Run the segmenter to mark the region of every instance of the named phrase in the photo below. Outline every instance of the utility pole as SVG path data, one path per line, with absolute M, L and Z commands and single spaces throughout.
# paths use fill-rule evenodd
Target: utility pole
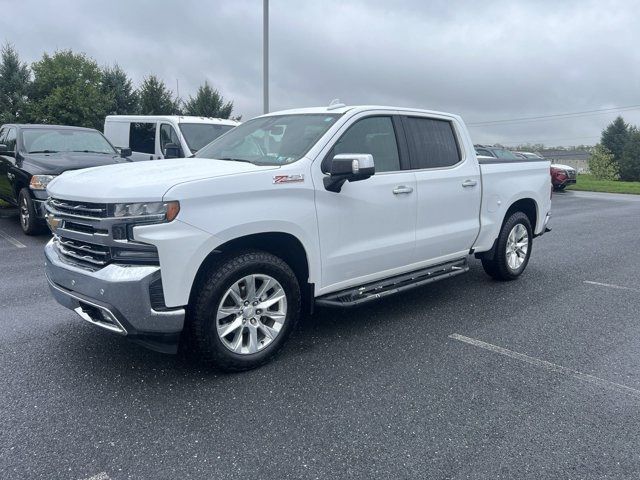
M 269 0 L 263 0 L 263 107 L 264 113 L 269 113 L 269 85 L 268 80 L 269 74 L 268 70 L 269 64 Z

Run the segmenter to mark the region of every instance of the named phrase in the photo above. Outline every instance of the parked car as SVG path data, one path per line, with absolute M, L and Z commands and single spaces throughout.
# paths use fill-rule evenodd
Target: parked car
M 45 246 L 46 273 L 54 298 L 89 322 L 166 352 L 175 352 L 183 330 L 189 346 L 205 361 L 225 370 L 243 370 L 263 364 L 282 347 L 303 310 L 312 311 L 314 306 L 350 307 L 466 272 L 470 253 L 481 259 L 485 271 L 496 280 L 513 280 L 522 275 L 529 261 L 533 239 L 548 230 L 551 190 L 548 161 L 531 162 L 478 160 L 464 122 L 458 115 L 413 109 L 335 105 L 273 113 L 245 122 L 197 152 L 195 158 L 129 164 L 66 173 L 49 184 L 48 220 L 55 237 Z
M 131 151 L 124 149 L 119 153 L 99 131 L 87 128 L 49 125 L 5 124 L 0 129 L 0 198 L 8 203 L 19 207 L 20 224 L 25 234 L 34 234 L 45 228 L 43 202 L 47 199 L 46 187 L 51 180 L 65 171 L 124 162 Z
M 514 154 L 519 156 L 524 159 L 543 160 L 546 158 L 539 154 L 531 152 L 515 151 Z
M 576 170 L 572 167 L 567 165 L 557 164 L 553 163 L 550 168 L 552 184 L 555 190 L 560 191 L 565 189 L 568 185 L 577 183 L 577 174 Z
M 517 156 L 512 152 L 502 147 L 491 146 L 481 145 L 474 145 L 476 155 L 480 156 L 493 157 L 493 158 L 509 160 L 509 161 L 518 160 L 520 157 Z
M 240 124 L 240 122 L 224 119 L 188 116 L 136 116 L 110 115 L 105 118 L 104 134 L 114 145 L 132 149 L 134 160 L 146 160 L 188 157 L 221 135 Z

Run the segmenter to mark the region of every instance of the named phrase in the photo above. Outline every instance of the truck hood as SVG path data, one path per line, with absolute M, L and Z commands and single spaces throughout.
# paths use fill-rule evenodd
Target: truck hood
M 41 174 L 58 175 L 66 171 L 113 164 L 126 163 L 130 161 L 117 155 L 76 152 L 58 152 L 60 153 L 42 154 L 24 154 L 23 166 L 22 168 L 32 174 Z
M 116 202 L 157 201 L 162 199 L 167 190 L 178 184 L 192 181 L 280 168 L 276 166 L 257 166 L 249 163 L 198 158 L 184 159 L 157 160 L 105 166 L 65 172 L 49 183 L 47 191 L 50 196 L 70 200 L 78 201 L 111 203 Z
M 561 169 L 570 170 L 575 170 L 575 168 L 571 166 L 562 164 L 553 163 L 552 162 L 551 167 L 556 167 Z

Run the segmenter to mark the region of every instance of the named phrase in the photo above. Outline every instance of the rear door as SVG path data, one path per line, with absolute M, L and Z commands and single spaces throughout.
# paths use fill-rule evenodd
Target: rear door
M 416 245 L 413 261 L 429 264 L 442 262 L 466 256 L 471 248 L 480 228 L 479 217 L 481 201 L 481 181 L 479 167 L 472 152 L 465 151 L 460 135 L 461 127 L 454 119 L 445 117 L 408 115 L 401 118 L 407 141 L 411 167 L 416 176 L 417 188 L 417 210 Z
M 387 112 L 380 115 L 369 114 L 358 117 L 340 132 L 338 140 L 323 158 L 327 159 L 341 153 L 362 154 L 372 154 L 375 164 L 375 174 L 366 180 L 355 182 L 346 182 L 339 193 L 327 191 L 324 187 L 318 162 L 313 163 L 318 175 L 314 179 L 322 263 L 322 282 L 321 289 L 334 290 L 360 284 L 393 274 L 394 270 L 406 268 L 410 261 L 414 249 L 416 218 L 416 185 L 414 173 L 403 169 L 404 160 L 398 144 L 394 118 Z

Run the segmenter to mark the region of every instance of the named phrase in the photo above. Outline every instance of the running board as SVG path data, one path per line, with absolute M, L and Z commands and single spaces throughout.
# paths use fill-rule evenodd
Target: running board
M 427 284 L 467 272 L 469 270 L 467 258 L 441 264 L 427 268 L 373 282 L 357 287 L 343 290 L 319 297 L 315 301 L 316 306 L 333 307 L 350 307 Z

